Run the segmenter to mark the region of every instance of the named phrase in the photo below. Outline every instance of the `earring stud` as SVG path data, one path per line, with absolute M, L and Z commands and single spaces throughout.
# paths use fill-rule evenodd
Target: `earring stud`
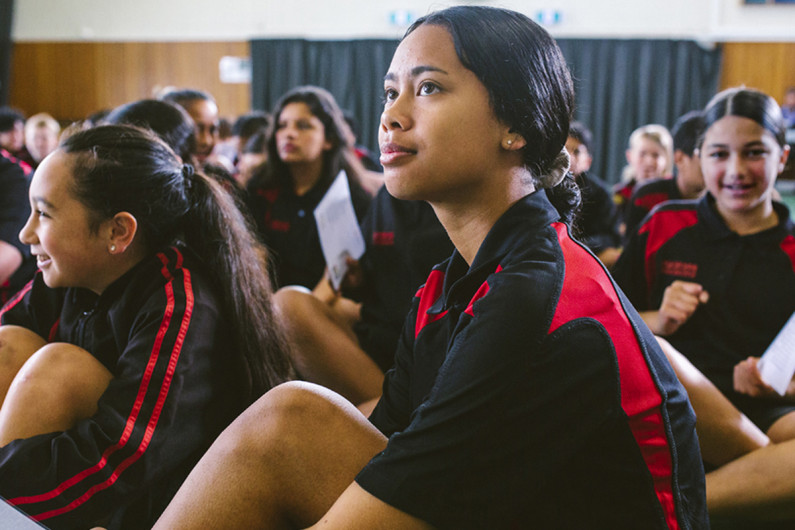
M 111 253 L 116 251 L 116 246 L 115 244 L 111 244 L 109 249 Z

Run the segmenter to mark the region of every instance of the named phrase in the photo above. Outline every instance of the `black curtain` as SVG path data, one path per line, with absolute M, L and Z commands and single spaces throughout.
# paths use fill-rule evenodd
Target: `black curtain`
M 351 112 L 358 122 L 358 142 L 377 152 L 377 129 L 382 106 L 383 90 L 383 78 L 386 73 L 398 41 L 392 40 L 314 41 L 289 39 L 285 40 L 255 40 L 251 42 L 252 66 L 252 108 L 270 111 L 281 96 L 294 86 L 310 84 L 324 87 L 333 94 L 341 108 Z
M 558 42 L 571 69 L 577 93 L 576 119 L 583 121 L 594 133 L 594 172 L 609 182 L 616 182 L 625 163 L 624 153 L 629 135 L 636 126 L 648 123 L 658 123 L 671 127 L 678 116 L 690 110 L 702 108 L 718 88 L 721 49 L 707 50 L 692 41 L 592 39 L 560 39 Z M 278 98 L 290 88 L 303 84 L 315 84 L 329 89 L 343 108 L 352 112 L 360 124 L 359 141 L 377 152 L 377 129 L 382 103 L 383 79 L 398 41 L 391 40 L 316 41 L 293 39 L 262 40 L 251 41 L 252 65 L 252 108 L 270 110 Z
M 0 105 L 6 105 L 8 101 L 9 91 L 9 77 L 12 50 L 11 29 L 12 31 L 13 0 L 0 0 Z
M 718 88 L 721 57 L 721 48 L 705 49 L 692 41 L 652 40 L 626 40 L 560 39 L 558 43 L 569 65 L 575 83 L 576 101 L 575 118 L 587 125 L 594 134 L 593 172 L 609 182 L 618 181 L 626 161 L 624 154 L 630 133 L 641 124 L 656 123 L 672 127 L 677 118 L 686 112 L 703 108 Z

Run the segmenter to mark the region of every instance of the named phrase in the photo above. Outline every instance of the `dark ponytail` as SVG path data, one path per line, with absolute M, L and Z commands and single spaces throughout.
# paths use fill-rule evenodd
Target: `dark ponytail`
M 235 331 L 235 349 L 241 352 L 249 374 L 253 399 L 287 379 L 291 371 L 291 366 L 286 355 L 287 345 L 276 319 L 271 302 L 272 291 L 266 266 L 266 252 L 253 233 L 248 221 L 230 193 L 226 191 L 214 180 L 200 173 L 192 174 L 192 167 L 187 164 L 183 172 L 187 185 L 191 207 L 185 215 L 183 234 L 185 243 L 200 256 L 219 281 L 224 308 Z
M 564 178 L 555 186 L 546 190 L 547 195 L 550 201 L 559 212 L 562 221 L 570 225 L 575 224 L 576 217 L 580 210 L 581 202 L 581 196 L 579 187 L 572 173 L 568 172 Z
M 240 357 L 248 378 L 249 401 L 253 402 L 261 394 L 290 377 L 291 369 L 286 343 L 273 311 L 270 286 L 264 260 L 265 250 L 252 234 L 249 224 L 230 194 L 217 183 L 181 161 L 167 145 L 151 133 L 131 126 L 105 125 L 79 132 L 64 141 L 59 148 L 79 158 L 73 169 L 75 181 L 74 195 L 94 213 L 95 225 L 121 211 L 126 211 L 136 217 L 142 242 L 149 251 L 154 252 L 166 245 L 182 241 L 200 257 L 218 287 L 224 311 L 233 330 L 234 344 L 229 348 Z

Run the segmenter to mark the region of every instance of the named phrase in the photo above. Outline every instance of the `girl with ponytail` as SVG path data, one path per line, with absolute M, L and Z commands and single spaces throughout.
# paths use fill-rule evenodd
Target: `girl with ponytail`
M 0 496 L 51 528 L 88 527 L 99 524 L 114 528 L 151 526 L 195 462 L 233 418 L 270 388 L 288 379 L 291 369 L 282 336 L 271 309 L 270 288 L 260 247 L 231 196 L 214 181 L 195 171 L 153 134 L 131 126 L 106 125 L 71 135 L 42 163 L 30 185 L 32 213 L 19 238 L 31 247 L 40 267 L 35 279 L 1 310 L 0 343 Z

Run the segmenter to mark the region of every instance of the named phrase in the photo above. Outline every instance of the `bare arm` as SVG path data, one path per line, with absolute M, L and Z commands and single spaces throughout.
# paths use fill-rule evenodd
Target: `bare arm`
M 11 276 L 19 267 L 22 263 L 23 257 L 20 251 L 12 245 L 4 241 L 0 241 L 0 284 L 8 280 Z
M 700 284 L 677 280 L 666 288 L 660 308 L 657 310 L 641 312 L 641 316 L 646 324 L 656 335 L 667 336 L 672 334 L 693 315 L 700 304 L 706 303 L 710 297 Z

